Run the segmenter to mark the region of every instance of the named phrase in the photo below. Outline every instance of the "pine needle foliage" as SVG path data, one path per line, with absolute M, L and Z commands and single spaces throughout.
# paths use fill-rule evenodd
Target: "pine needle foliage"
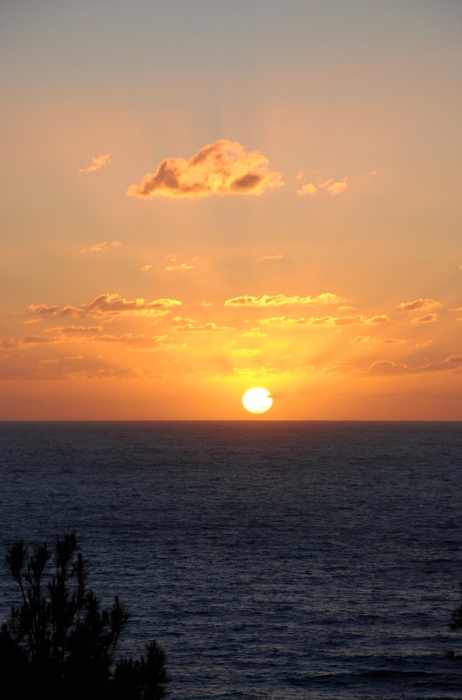
M 52 551 L 44 544 L 36 548 L 30 556 L 21 540 L 12 545 L 6 557 L 7 568 L 20 589 L 21 605 L 13 608 L 7 621 L 2 625 L 0 633 L 0 697 L 5 700 L 30 700 L 40 697 L 52 700 L 158 700 L 163 697 L 166 678 L 164 653 L 153 641 L 148 645 L 146 655 L 135 661 L 131 658 L 115 661 L 115 654 L 121 634 L 128 621 L 128 615 L 116 596 L 111 609 L 103 609 L 99 600 L 87 586 L 87 567 L 79 550 L 74 532 L 57 539 Z M 51 580 L 45 581 L 45 574 L 52 563 Z
M 450 624 L 451 630 L 457 630 L 462 628 L 462 603 L 452 612 L 452 619 Z M 462 597 L 462 581 L 460 584 L 460 593 Z

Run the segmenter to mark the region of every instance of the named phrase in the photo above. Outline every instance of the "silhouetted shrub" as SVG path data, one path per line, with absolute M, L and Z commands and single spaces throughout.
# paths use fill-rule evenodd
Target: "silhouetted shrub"
M 22 541 L 14 543 L 6 558 L 7 567 L 19 587 L 22 601 L 20 606 L 12 609 L 9 619 L 2 626 L 0 634 L 0 697 L 4 700 L 30 700 L 41 697 L 50 700 L 157 700 L 163 697 L 166 678 L 164 652 L 153 642 L 147 646 L 147 655 L 136 661 L 131 658 L 114 663 L 114 657 L 121 633 L 129 618 L 116 596 L 111 610 L 102 609 L 99 599 L 86 587 L 86 566 L 81 554 L 77 552 L 76 538 L 73 532 L 57 540 L 53 550 L 54 570 L 48 583 L 44 583 L 44 576 L 51 554 L 46 544 L 36 548 L 33 555 L 29 556 Z
M 462 604 L 452 611 L 452 618 L 450 626 L 452 630 L 462 629 Z M 460 585 L 461 589 L 460 591 L 462 596 L 462 581 Z

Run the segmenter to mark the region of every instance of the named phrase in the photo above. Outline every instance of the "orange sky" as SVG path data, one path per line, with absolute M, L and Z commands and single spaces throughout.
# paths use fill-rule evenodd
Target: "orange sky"
M 458 3 L 423 0 L 403 4 L 372 0 L 280 1 L 210 5 L 203 0 L 130 4 L 97 0 L 95 4 L 44 3 L 42 16 L 31 3 L 1 10 L 3 107 L 0 122 L 3 135 L 0 332 L 0 420 L 81 419 L 313 419 L 462 420 L 462 257 L 460 180 L 461 140 L 462 6 Z M 246 413 L 240 401 L 244 392 L 255 385 L 267 388 L 274 400 L 270 412 L 258 417 Z

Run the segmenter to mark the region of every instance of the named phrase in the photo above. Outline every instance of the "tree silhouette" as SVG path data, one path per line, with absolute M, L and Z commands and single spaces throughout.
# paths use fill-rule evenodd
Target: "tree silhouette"
M 147 647 L 147 654 L 139 660 L 122 659 L 115 665 L 114 658 L 120 637 L 129 617 L 116 596 L 111 609 L 102 609 L 99 599 L 86 587 L 87 567 L 77 548 L 75 533 L 70 533 L 57 540 L 53 549 L 54 570 L 48 583 L 44 582 L 45 569 L 52 556 L 46 544 L 37 547 L 32 555 L 28 554 L 22 541 L 16 542 L 9 551 L 6 558 L 7 567 L 19 587 L 22 601 L 20 607 L 13 607 L 9 618 L 2 626 L 0 634 L 0 697 L 6 700 L 30 700 L 39 696 L 51 700 L 157 700 L 163 697 L 166 678 L 164 652 L 152 641 Z
M 453 610 L 452 614 L 452 618 L 450 626 L 452 630 L 462 629 L 462 603 L 457 608 Z M 460 592 L 462 596 L 462 581 L 460 585 L 461 589 Z

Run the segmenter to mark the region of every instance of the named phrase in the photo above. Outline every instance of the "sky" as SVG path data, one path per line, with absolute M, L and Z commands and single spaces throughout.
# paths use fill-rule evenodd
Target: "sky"
M 462 420 L 462 92 L 462 5 L 459 0 L 100 0 L 4 1 L 0 5 L 1 172 L 0 339 L 0 420 Z M 274 401 L 269 412 L 256 416 L 244 411 L 241 395 L 253 386 L 267 389 Z

